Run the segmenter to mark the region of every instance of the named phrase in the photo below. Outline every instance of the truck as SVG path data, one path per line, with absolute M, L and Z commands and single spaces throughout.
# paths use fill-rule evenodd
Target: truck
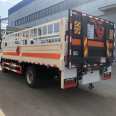
M 60 84 L 59 84 L 61 89 L 66 89 L 79 87 L 79 85 L 84 85 L 88 84 L 91 89 L 94 87 L 94 83 L 98 82 L 102 80 L 107 80 L 111 79 L 112 70 L 112 66 L 114 46 L 115 30 L 115 26 L 113 22 L 100 18 L 98 18 L 76 10 L 69 10 L 67 17 L 63 17 L 55 20 L 49 21 L 45 23 L 29 28 L 9 34 L 2 40 L 1 66 L 3 73 L 9 70 L 14 72 L 18 74 L 24 74 L 26 82 L 31 88 L 39 87 L 41 83 L 41 79 L 45 79 L 48 77 L 51 79 L 55 79 L 59 80 Z

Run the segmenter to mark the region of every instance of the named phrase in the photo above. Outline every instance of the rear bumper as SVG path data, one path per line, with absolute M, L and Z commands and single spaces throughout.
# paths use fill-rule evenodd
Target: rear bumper
M 91 67 L 90 70 L 88 67 L 88 69 L 83 71 L 82 73 L 84 73 L 80 76 L 77 72 L 77 69 L 75 68 L 70 69 L 64 68 L 65 69 L 61 71 L 61 88 L 63 89 L 74 88 L 78 86 L 79 85 L 83 85 L 87 84 L 94 83 L 98 82 L 102 80 L 106 80 L 111 79 L 111 73 L 112 69 L 111 66 L 106 66 L 108 67 L 104 66 L 103 68 L 103 65 L 100 69 L 100 67 L 95 68 Z
M 106 69 L 106 67 L 101 69 L 91 70 L 93 71 L 88 71 L 84 74 L 83 75 L 80 81 L 80 84 L 84 85 L 85 84 L 95 83 L 101 81 L 102 80 L 106 80 L 111 79 L 111 74 L 112 70 L 111 66 L 108 66 Z

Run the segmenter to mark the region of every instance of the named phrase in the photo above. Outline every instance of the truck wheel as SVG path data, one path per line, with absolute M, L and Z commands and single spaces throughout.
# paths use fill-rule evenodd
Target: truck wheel
M 35 67 L 31 66 L 27 68 L 26 75 L 26 81 L 28 85 L 32 88 L 34 88 L 38 87 L 38 83 L 39 85 L 38 80 L 39 80 L 37 72 Z

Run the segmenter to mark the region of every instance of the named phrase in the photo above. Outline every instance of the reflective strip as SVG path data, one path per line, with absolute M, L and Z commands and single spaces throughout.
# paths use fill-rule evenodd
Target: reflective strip
M 60 56 L 62 56 L 58 53 L 22 53 L 22 55 L 20 56 L 27 57 L 38 58 L 42 58 L 55 59 L 60 59 Z M 18 56 L 20 55 L 16 53 L 18 52 L 11 52 L 7 51 L 9 52 L 3 52 L 3 55 L 9 55 L 14 56 Z
M 94 41 L 88 40 L 88 46 L 95 47 L 100 47 L 100 48 L 104 47 L 104 42 L 96 41 Z
M 80 46 L 81 44 L 81 40 L 79 39 L 72 39 L 72 45 Z
M 110 51 L 110 45 L 109 41 L 106 41 L 107 51 L 107 56 L 110 57 L 112 55 Z
M 88 46 L 87 45 L 87 37 L 84 41 L 84 47 Z
M 3 52 L 3 55 L 9 55 L 18 56 L 17 52 L 9 51 L 7 52 Z
M 88 55 L 88 49 L 85 49 L 84 52 L 84 57 L 87 57 Z
M 56 53 L 22 53 L 22 56 L 27 57 L 39 58 L 43 58 L 56 59 L 60 59 L 60 54 Z
M 84 57 L 87 57 L 88 55 L 88 41 L 86 37 L 84 40 Z
M 109 43 L 109 46 L 112 50 L 113 46 L 113 43 Z

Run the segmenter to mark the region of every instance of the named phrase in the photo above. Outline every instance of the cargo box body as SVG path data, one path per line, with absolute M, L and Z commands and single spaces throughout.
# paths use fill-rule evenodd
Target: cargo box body
M 76 87 L 80 84 L 89 84 L 94 83 L 103 79 L 107 79 L 111 78 L 111 66 L 113 57 L 114 41 L 114 25 L 112 22 L 108 21 L 83 13 L 73 10 L 69 10 L 68 17 L 64 17 L 64 18 L 53 21 L 31 28 L 27 29 L 7 35 L 5 39 L 2 42 L 2 48 L 1 63 L 3 69 L 10 70 L 16 72 L 20 74 L 24 73 L 26 70 L 27 78 L 27 83 L 32 86 L 31 80 L 29 80 L 28 72 L 36 68 L 37 72 L 44 73 L 48 70 L 52 72 L 51 75 L 54 74 L 52 77 L 58 77 L 61 81 L 61 85 L 60 83 L 62 89 L 67 88 Z M 33 80 L 37 78 L 33 78 Z

